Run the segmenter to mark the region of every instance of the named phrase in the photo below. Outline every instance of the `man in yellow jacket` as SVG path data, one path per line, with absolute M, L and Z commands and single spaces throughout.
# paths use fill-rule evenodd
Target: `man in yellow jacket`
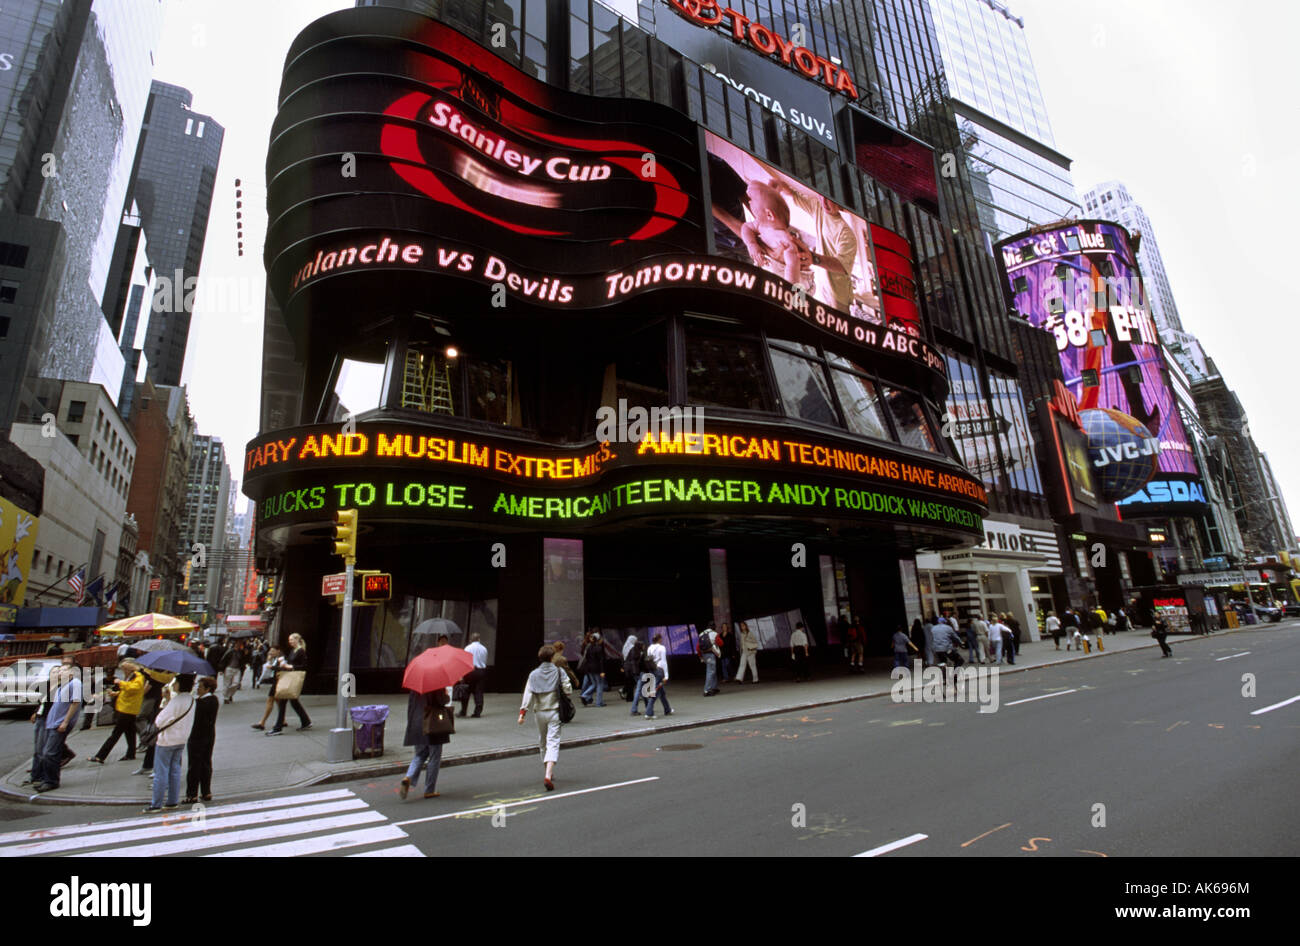
M 121 761 L 134 760 L 136 747 L 136 724 L 147 684 L 146 678 L 139 664 L 128 658 L 119 663 L 119 668 L 125 675 L 125 679 L 115 681 L 109 692 L 117 697 L 114 706 L 116 713 L 114 730 L 90 762 L 102 764 L 121 736 L 126 735 L 127 751 Z

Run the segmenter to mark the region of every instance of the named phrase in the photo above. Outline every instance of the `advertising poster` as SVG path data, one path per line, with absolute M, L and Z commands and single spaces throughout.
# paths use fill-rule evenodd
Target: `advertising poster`
M 1041 494 L 1042 489 L 1036 456 L 1019 386 L 1014 380 L 992 376 L 988 380 L 992 405 L 991 411 L 973 365 L 951 356 L 945 356 L 949 374 L 950 390 L 945 407 L 952 420 L 952 437 L 966 467 L 990 488 L 1005 484 L 1011 488 Z
M 998 244 L 998 253 L 1010 288 L 1014 309 L 1032 324 L 1054 333 L 1065 381 L 1088 425 L 1087 410 L 1104 409 L 1114 419 L 1100 437 L 1090 436 L 1093 466 L 1099 478 L 1154 457 L 1157 473 L 1197 476 L 1197 466 L 1170 387 L 1165 379 L 1157 331 L 1148 309 L 1138 268 L 1126 231 L 1119 225 L 1102 221 L 1082 221 L 1066 226 L 1018 236 Z
M 31 569 L 39 523 L 36 517 L 26 512 L 4 499 L 0 499 L 0 605 L 11 605 L 20 606 L 24 604 L 27 583 Z
M 860 320 L 919 334 L 919 316 L 912 298 L 905 307 L 892 308 L 882 301 L 877 261 L 870 234 L 877 229 L 831 200 L 714 134 L 707 132 L 714 231 L 719 255 L 755 265 L 806 291 L 816 302 Z M 889 248 L 891 287 L 898 290 L 900 303 L 914 290 L 910 269 L 905 242 L 892 234 Z

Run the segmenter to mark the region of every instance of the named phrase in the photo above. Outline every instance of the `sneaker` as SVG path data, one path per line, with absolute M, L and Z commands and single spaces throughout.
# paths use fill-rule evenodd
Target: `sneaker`
M 309 722 L 304 725 L 299 726 L 297 731 L 307 731 L 312 729 L 312 723 Z
M 148 769 L 141 767 L 130 773 L 133 775 L 148 775 L 152 776 L 152 769 Z
M 282 730 L 278 729 L 273 729 L 266 732 L 266 737 L 276 736 L 282 734 Z
M 180 807 L 179 804 L 174 804 L 170 805 L 164 805 L 162 810 L 167 811 L 171 811 L 176 810 Z
M 669 716 L 673 715 L 673 711 L 669 710 L 664 713 L 665 716 Z
M 399 789 L 399 795 L 402 800 L 406 800 L 411 786 L 411 783 L 409 778 L 404 777 L 401 781 Z
M 153 814 L 160 813 L 164 810 L 160 807 L 152 806 L 146 808 L 142 810 L 142 813 L 147 814 Z
M 652 713 L 648 713 L 645 715 L 645 719 L 649 720 L 655 718 L 653 714 Z

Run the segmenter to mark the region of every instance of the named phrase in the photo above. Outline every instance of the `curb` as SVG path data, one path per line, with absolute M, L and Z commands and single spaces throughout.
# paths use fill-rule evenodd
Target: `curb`
M 578 748 L 715 725 L 873 699 L 888 695 L 893 686 L 886 686 L 883 690 L 708 718 L 677 722 L 651 729 L 624 730 L 568 740 L 563 743 L 563 748 Z M 296 784 L 222 796 L 221 803 L 254 800 L 287 790 L 300 790 L 314 786 L 390 776 L 405 772 L 409 763 L 395 761 L 327 773 Z M 148 804 L 151 798 L 109 800 L 92 796 L 56 796 L 26 793 L 0 782 L 0 798 L 35 805 L 130 806 Z M 488 750 L 443 759 L 442 768 L 537 755 L 537 745 L 530 745 Z M 1019 673 L 1055 667 L 1064 664 L 1154 648 L 1159 645 L 1153 641 L 1121 651 L 1097 651 L 1041 664 L 1020 666 L 1002 665 L 1002 674 Z M 1202 635 L 1190 635 L 1187 640 L 1196 641 L 1252 629 L 1259 630 L 1260 626 L 1246 626 L 1233 629 L 1223 629 Z

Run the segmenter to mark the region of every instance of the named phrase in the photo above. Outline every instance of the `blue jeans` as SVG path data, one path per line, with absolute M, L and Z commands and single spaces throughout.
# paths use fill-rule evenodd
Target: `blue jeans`
M 427 764 L 426 786 L 425 793 L 431 793 L 435 791 L 443 747 L 443 743 L 416 745 L 414 756 L 405 776 L 414 784 L 418 784 L 418 777 L 421 769 Z
M 156 750 L 152 802 L 153 807 L 176 806 L 179 802 L 181 786 L 182 765 L 185 748 L 184 744 L 177 746 L 157 746 Z
M 905 651 L 901 652 L 895 652 L 893 656 L 893 668 L 907 667 L 908 659 L 908 653 Z
M 966 640 L 968 652 L 969 660 L 972 663 L 976 662 L 979 649 L 976 634 L 972 631 L 968 631 L 966 635 Z
M 595 696 L 595 705 L 600 706 L 604 706 L 603 694 L 605 691 L 605 685 L 606 681 L 604 676 L 600 674 L 586 674 L 584 682 L 584 686 L 581 695 L 581 699 L 589 699 Z
M 653 696 L 644 696 L 645 679 L 645 675 L 641 674 L 632 682 L 633 690 L 633 705 L 631 711 L 631 715 L 636 715 L 642 701 L 645 701 L 647 709 L 647 715 L 652 715 L 652 708 Z
M 717 689 L 717 659 L 715 655 L 708 653 L 705 657 L 706 677 L 704 687 L 705 694 Z
M 729 656 L 723 656 L 721 659 L 721 674 L 723 679 L 731 679 L 732 677 L 733 662 Z
M 47 728 L 40 746 L 40 750 L 33 773 L 33 784 L 45 783 L 57 788 L 60 783 L 60 771 L 66 734 L 55 728 Z M 43 718 L 38 721 L 43 723 L 47 720 Z
M 656 699 L 662 701 L 664 714 L 670 714 L 671 710 L 666 693 L 666 682 L 661 678 L 656 678 L 656 695 L 649 700 L 646 714 L 647 718 L 652 717 L 654 713 L 654 705 Z

